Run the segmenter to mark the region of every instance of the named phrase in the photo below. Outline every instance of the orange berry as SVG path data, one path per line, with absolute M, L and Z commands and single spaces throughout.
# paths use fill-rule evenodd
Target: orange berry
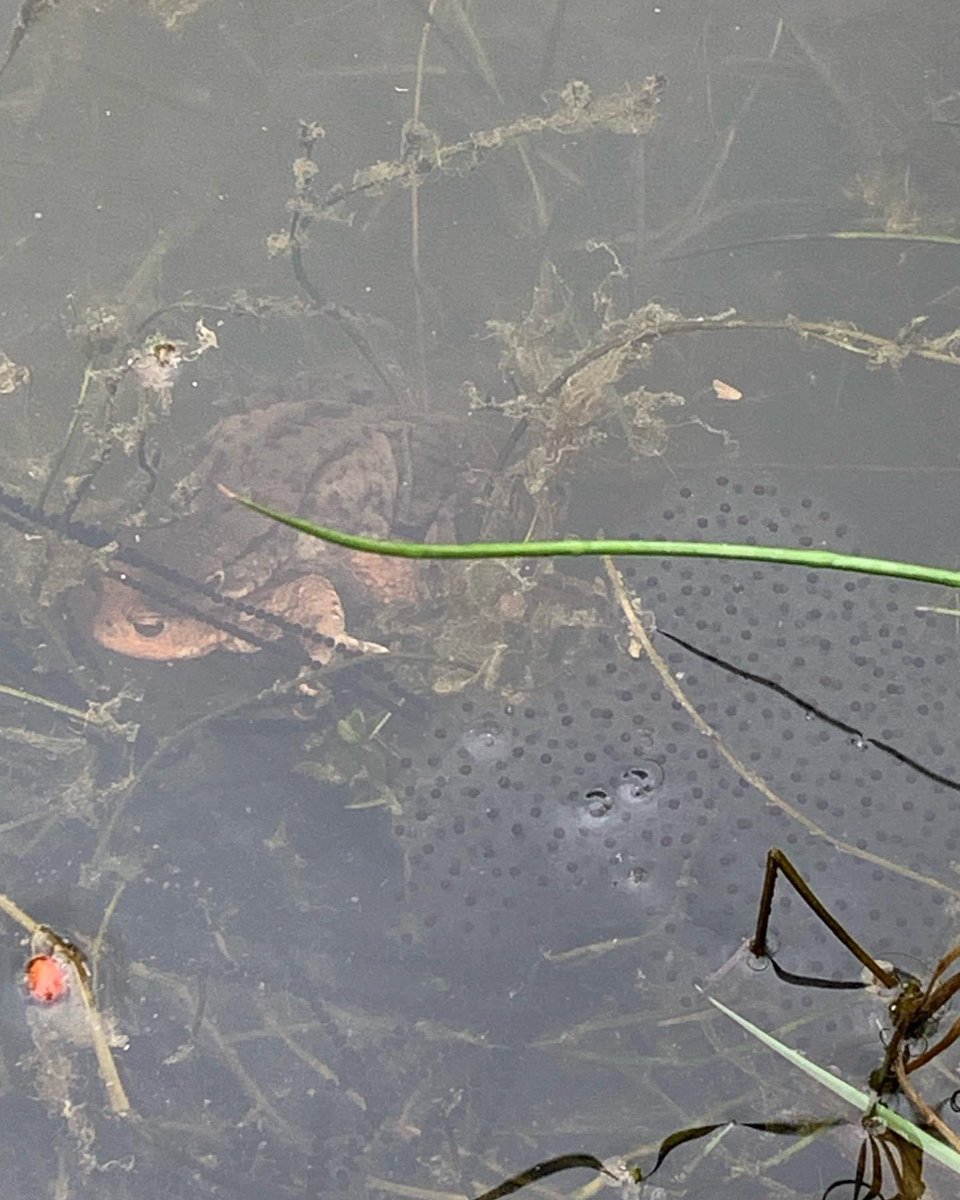
M 32 999 L 45 1004 L 52 1004 L 62 999 L 70 989 L 66 966 L 57 958 L 51 955 L 43 954 L 36 956 L 29 961 L 26 967 L 25 975 L 28 992 Z

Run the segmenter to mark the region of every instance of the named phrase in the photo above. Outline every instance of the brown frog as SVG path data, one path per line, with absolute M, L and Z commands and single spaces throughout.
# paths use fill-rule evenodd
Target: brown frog
M 318 400 L 284 400 L 224 419 L 208 434 L 198 467 L 175 487 L 172 503 L 184 515 L 163 530 L 143 535 L 140 545 L 147 554 L 191 578 L 214 582 L 221 594 L 245 600 L 355 650 L 382 651 L 384 647 L 347 636 L 338 589 L 344 589 L 361 607 L 416 600 L 416 566 L 408 561 L 360 554 L 328 545 L 261 518 L 219 493 L 219 482 L 279 509 L 332 526 L 376 536 L 390 535 L 402 507 L 409 508 L 410 470 L 397 465 L 410 462 L 410 423 L 361 406 Z M 163 660 L 196 658 L 218 648 L 248 652 L 257 646 L 193 615 L 164 610 L 148 596 L 113 577 L 104 577 L 92 628 L 94 638 L 109 649 L 140 658 Z M 315 639 L 306 643 L 311 656 L 320 662 L 329 659 L 333 647 Z M 241 629 L 251 619 L 225 608 L 223 618 Z M 260 637 L 279 636 L 281 631 L 259 625 Z M 437 497 L 438 476 L 429 480 Z M 416 523 L 417 513 L 404 513 Z

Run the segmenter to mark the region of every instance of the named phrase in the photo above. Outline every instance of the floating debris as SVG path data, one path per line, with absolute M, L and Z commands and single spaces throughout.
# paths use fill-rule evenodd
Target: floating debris
M 31 999 L 43 1004 L 53 1004 L 65 998 L 69 992 L 69 978 L 68 965 L 54 954 L 41 954 L 30 959 L 25 970 L 25 980 L 28 993 Z
M 713 379 L 711 385 L 717 400 L 729 402 L 742 400 L 744 393 L 734 385 L 730 384 L 719 379 Z

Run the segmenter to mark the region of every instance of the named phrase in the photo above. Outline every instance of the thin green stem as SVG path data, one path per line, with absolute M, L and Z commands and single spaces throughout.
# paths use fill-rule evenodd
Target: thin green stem
M 297 517 L 284 514 L 241 496 L 220 485 L 222 492 L 250 509 L 308 535 L 357 551 L 413 559 L 474 560 L 478 559 L 589 556 L 637 556 L 705 558 L 786 564 L 815 569 L 828 569 L 896 578 L 960 588 L 960 570 L 842 553 L 837 551 L 695 541 L 608 539 L 580 539 L 516 542 L 423 543 L 378 539 L 327 528 Z

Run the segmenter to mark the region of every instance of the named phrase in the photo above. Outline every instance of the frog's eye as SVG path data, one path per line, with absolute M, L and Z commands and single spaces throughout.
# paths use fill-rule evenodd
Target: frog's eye
M 166 624 L 164 620 L 160 618 L 154 618 L 150 619 L 142 620 L 132 622 L 133 628 L 139 636 L 150 639 L 155 638 L 161 635 L 165 632 Z

